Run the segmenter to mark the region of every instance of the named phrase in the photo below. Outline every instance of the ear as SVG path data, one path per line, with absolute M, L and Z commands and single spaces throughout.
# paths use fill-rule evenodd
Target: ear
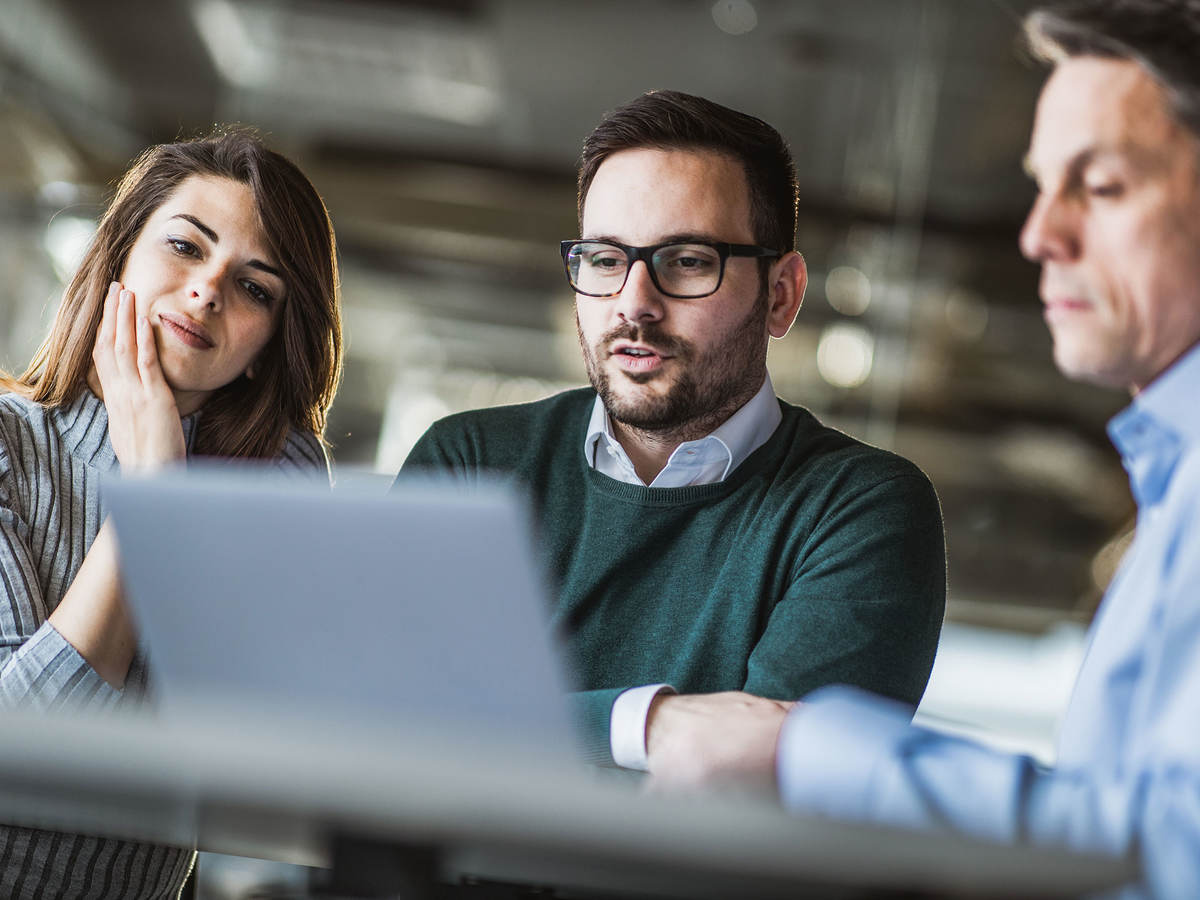
M 769 295 L 768 330 L 771 337 L 782 338 L 789 331 L 800 308 L 807 285 L 808 277 L 806 265 L 803 256 L 798 252 L 791 250 L 772 265 L 768 275 Z

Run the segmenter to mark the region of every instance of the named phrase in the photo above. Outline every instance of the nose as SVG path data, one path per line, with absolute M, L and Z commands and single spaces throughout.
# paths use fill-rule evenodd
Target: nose
M 1056 261 L 1060 262 L 1073 260 L 1079 257 L 1081 246 L 1077 204 L 1069 198 L 1047 193 L 1038 195 L 1028 215 L 1020 234 L 1019 242 L 1020 250 L 1025 257 L 1034 262 Z
M 189 299 L 193 304 L 207 309 L 213 312 L 219 311 L 223 304 L 225 287 L 228 281 L 228 273 L 225 266 L 213 265 L 209 266 L 199 266 L 194 272 L 189 288 Z
M 631 267 L 626 281 L 621 291 L 614 299 L 614 312 L 623 319 L 632 323 L 661 320 L 664 310 L 664 299 L 652 280 L 648 266 L 641 260 L 636 260 Z

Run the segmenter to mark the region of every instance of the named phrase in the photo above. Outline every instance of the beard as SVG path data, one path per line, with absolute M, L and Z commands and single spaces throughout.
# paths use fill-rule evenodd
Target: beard
M 743 320 L 717 339 L 709 350 L 700 352 L 692 342 L 663 332 L 656 322 L 642 325 L 627 322 L 605 333 L 593 346 L 588 344 L 575 316 L 589 380 L 613 421 L 640 431 L 672 435 L 682 442 L 710 434 L 761 388 L 765 369 L 766 345 L 767 291 L 761 291 L 752 309 Z M 671 357 L 675 381 L 663 393 L 635 392 L 632 396 L 615 388 L 608 370 L 602 365 L 609 354 L 607 347 L 619 340 L 642 342 Z M 614 378 L 640 384 L 673 376 L 656 371 L 647 373 L 618 373 Z

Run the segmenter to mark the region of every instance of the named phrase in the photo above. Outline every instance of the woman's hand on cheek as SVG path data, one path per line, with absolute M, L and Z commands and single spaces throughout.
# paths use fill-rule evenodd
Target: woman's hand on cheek
M 125 471 L 150 471 L 185 458 L 186 448 L 177 404 L 159 365 L 154 336 L 149 319 L 136 317 L 133 293 L 114 281 L 106 297 L 103 315 L 93 351 L 93 360 L 109 419 L 109 435 L 116 456 Z

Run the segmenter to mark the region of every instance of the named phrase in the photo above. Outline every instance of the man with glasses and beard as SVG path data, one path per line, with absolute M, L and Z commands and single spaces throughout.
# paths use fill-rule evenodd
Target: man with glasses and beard
M 440 468 L 469 478 L 480 472 L 509 473 L 530 490 L 540 528 L 539 545 L 557 589 L 551 614 L 582 688 L 574 697 L 592 762 L 665 774 L 729 760 L 728 716 L 773 718 L 789 702 L 826 683 L 849 683 L 915 705 L 922 695 L 933 661 L 946 598 L 944 542 L 938 501 L 926 477 L 913 464 L 821 425 L 808 411 L 777 399 L 766 369 L 767 339 L 786 335 L 800 307 L 807 276 L 803 258 L 794 249 L 797 197 L 794 167 L 781 135 L 760 120 L 685 93 L 650 92 L 608 114 L 585 141 L 579 176 L 578 208 L 582 240 L 563 241 L 562 251 L 591 388 L 569 391 L 539 402 L 457 414 L 434 424 L 410 454 L 404 470 Z

